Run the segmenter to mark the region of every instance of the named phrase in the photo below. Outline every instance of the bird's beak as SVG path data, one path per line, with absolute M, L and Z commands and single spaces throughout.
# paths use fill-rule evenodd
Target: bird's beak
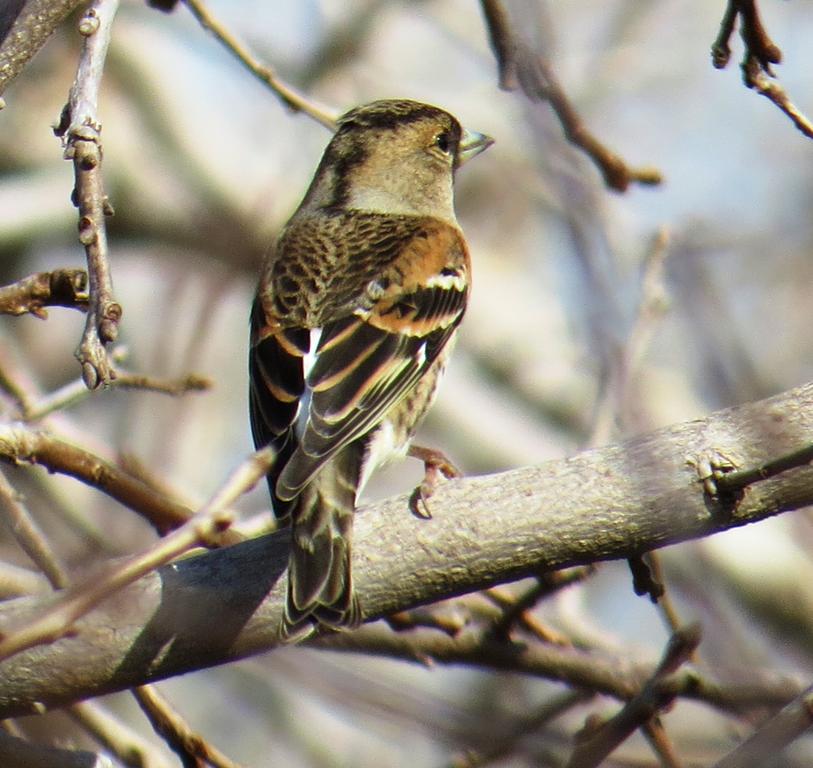
M 465 129 L 464 128 L 459 145 L 456 160 L 456 167 L 459 167 L 469 160 L 485 150 L 494 143 L 493 139 L 486 135 Z

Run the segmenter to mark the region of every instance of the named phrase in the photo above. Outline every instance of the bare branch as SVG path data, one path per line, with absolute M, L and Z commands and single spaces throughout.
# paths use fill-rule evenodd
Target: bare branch
M 631 389 L 632 381 L 639 371 L 656 329 L 669 304 L 664 279 L 665 262 L 668 255 L 669 235 L 665 228 L 661 228 L 653 238 L 644 261 L 639 300 L 635 318 L 623 347 L 617 355 L 596 407 L 588 446 L 603 445 L 611 439 L 618 423 L 622 425 L 622 431 L 632 432 L 637 431 L 631 423 L 630 402 L 635 394 Z
M 29 313 L 41 318 L 48 317 L 44 307 L 53 306 L 60 306 L 86 310 L 88 305 L 87 282 L 87 274 L 84 270 L 72 269 L 61 269 L 50 272 L 38 272 L 9 285 L 0 287 L 0 314 L 21 315 Z
M 54 589 L 65 588 L 69 582 L 66 570 L 48 543 L 43 532 L 31 517 L 29 512 L 22 503 L 18 494 L 5 477 L 4 473 L 0 472 L 0 505 L 3 509 L 13 535 L 20 546 L 45 575 Z
M 677 632 L 671 637 L 663 656 L 652 676 L 641 689 L 616 715 L 584 737 L 579 738 L 568 763 L 568 768 L 596 768 L 631 734 L 654 717 L 677 697 L 679 690 L 675 685 L 675 673 L 690 657 L 700 642 L 699 625 L 692 625 Z
M 673 746 L 667 735 L 666 731 L 660 718 L 655 716 L 642 726 L 641 730 L 655 753 L 658 757 L 661 764 L 662 768 L 681 768 L 681 764 L 678 760 Z
M 92 580 L 67 590 L 41 614 L 6 631 L 0 637 L 0 660 L 39 644 L 53 642 L 71 633 L 75 622 L 107 598 L 150 572 L 199 546 L 216 546 L 223 543 L 222 536 L 235 520 L 226 507 L 265 476 L 273 460 L 273 452 L 268 448 L 256 452 L 238 467 L 204 507 L 180 528 L 165 537 L 140 555 L 118 561 L 107 568 L 105 573 L 95 575 Z
M 87 484 L 91 485 L 147 518 L 160 534 L 183 525 L 193 514 L 193 510 L 158 492 L 120 468 L 89 451 L 59 438 L 47 432 L 16 426 L 0 425 L 0 458 L 16 464 L 25 463 L 41 465 L 50 471 L 69 475 Z
M 758 768 L 766 764 L 793 741 L 809 730 L 813 724 L 813 688 L 809 688 L 765 723 L 749 738 L 743 742 L 716 764 L 715 768 Z
M 172 750 L 180 756 L 183 762 L 187 764 L 186 758 L 203 761 L 214 768 L 239 768 L 239 765 L 222 753 L 192 728 L 172 707 L 163 695 L 153 686 L 140 686 L 133 691 L 136 700 L 158 734 L 163 737 Z
M 813 503 L 813 468 L 801 466 L 751 486 L 736 500 L 718 500 L 707 493 L 697 457 L 713 449 L 736 459 L 738 467 L 755 466 L 807 444 L 813 431 L 813 383 L 763 401 L 751 403 L 562 460 L 489 476 L 448 481 L 433 496 L 433 519 L 420 521 L 408 512 L 406 495 L 360 509 L 355 522 L 354 577 L 366 620 L 548 570 L 631 555 L 763 519 Z M 246 656 L 276 646 L 284 598 L 289 532 L 285 531 L 185 560 L 147 575 L 75 623 L 73 634 L 52 647 L 25 652 L 0 664 L 0 716 L 28 713 L 36 700 L 51 706 Z M 521 652 L 505 643 L 485 643 L 466 632 L 454 638 L 429 630 L 424 652 L 431 658 L 446 653 L 446 663 L 471 663 L 524 671 L 539 653 L 557 653 L 558 679 L 629 699 L 652 673 L 651 667 L 637 677 L 622 673 L 617 663 L 608 665 L 603 683 L 580 676 L 570 662 L 581 657 L 575 649 L 529 647 Z M 763 703 L 770 690 L 781 695 L 773 702 L 783 705 L 800 691 L 795 685 L 774 687 L 753 678 L 736 692 L 698 683 L 696 676 L 681 671 L 681 691 L 728 709 L 742 708 L 752 693 Z M 0 627 L 20 626 L 41 615 L 54 599 L 35 596 L 0 605 Z M 375 637 L 407 658 L 421 657 L 417 640 L 425 632 L 395 633 Z M 377 652 L 351 632 L 312 641 L 323 646 Z M 36 663 L 38 676 L 24 674 Z
M 22 596 L 40 593 L 46 590 L 49 586 L 45 577 L 38 572 L 0 561 L 0 601 Z
M 528 590 L 516 600 L 504 606 L 503 614 L 490 630 L 494 637 L 505 639 L 509 637 L 512 627 L 516 623 L 522 623 L 532 632 L 541 638 L 539 628 L 531 619 L 527 612 L 533 608 L 537 603 L 569 585 L 582 581 L 594 573 L 595 569 L 589 566 L 563 571 L 559 571 L 539 576 L 535 585 Z M 494 589 L 487 591 L 486 596 L 494 597 Z M 547 641 L 552 641 L 549 634 L 543 638 Z
M 362 627 L 356 631 L 323 636 L 308 643 L 322 648 L 404 660 L 424 664 L 463 665 L 518 673 L 566 683 L 572 687 L 606 695 L 625 702 L 641 692 L 646 682 L 656 674 L 657 665 L 635 662 L 598 652 L 541 644 L 517 644 L 501 642 L 476 632 L 465 632 L 453 637 L 443 633 L 420 629 L 409 633 L 394 633 L 379 624 Z M 671 674 L 664 684 L 681 696 L 710 704 L 726 712 L 741 713 L 760 707 L 783 706 L 800 692 L 801 687 L 797 682 L 785 679 L 760 679 L 743 674 L 741 678 L 745 683 L 721 684 L 692 669 Z
M 296 112 L 302 112 L 332 131 L 337 127 L 335 117 L 299 93 L 280 79 L 272 69 L 260 63 L 252 57 L 228 30 L 214 18 L 201 0 L 184 0 L 184 2 L 203 27 L 213 35 L 251 73 L 274 92 L 287 107 Z
M 512 91 L 520 85 L 516 73 L 518 65 L 517 57 L 516 42 L 512 32 L 510 20 L 501 0 L 480 0 L 492 49 L 496 57 L 499 71 L 499 85 L 503 90 Z
M 28 0 L 25 4 L 5 38 L 0 45 L 0 95 L 4 92 L 9 84 L 22 70 L 28 62 L 40 49 L 65 17 L 80 4 L 81 0 Z
M 86 251 L 89 282 L 89 307 L 85 330 L 77 354 L 85 383 L 89 389 L 94 389 L 101 383 L 108 383 L 113 375 L 104 346 L 117 338 L 122 309 L 114 299 L 109 265 L 105 217 L 112 214 L 112 208 L 105 194 L 101 170 L 102 152 L 100 136 L 102 127 L 98 115 L 98 97 L 113 19 L 118 7 L 118 0 L 94 0 L 79 24 L 79 31 L 85 37 L 77 74 L 55 133 L 65 139 L 65 158 L 73 160 L 75 177 L 74 201 L 79 210 L 79 238 Z
M 79 702 L 63 710 L 69 717 L 114 755 L 125 765 L 131 768 L 171 768 L 171 763 L 162 755 L 158 749 L 119 719 L 95 702 Z
M 115 372 L 115 377 L 109 383 L 112 388 L 134 389 L 178 396 L 193 392 L 205 391 L 212 386 L 212 380 L 194 373 L 175 379 L 165 379 L 122 371 L 119 367 Z M 21 405 L 23 421 L 30 422 L 39 421 L 51 413 L 69 407 L 86 398 L 90 394 L 82 379 L 69 383 L 35 401 L 28 398 Z
M 542 55 L 536 52 L 529 43 L 519 38 L 502 0 L 481 0 L 484 15 L 489 32 L 491 44 L 498 62 L 500 85 L 504 90 L 515 90 L 518 86 L 531 101 L 547 101 L 554 111 L 569 142 L 583 150 L 599 169 L 607 186 L 619 192 L 625 191 L 632 182 L 644 185 L 659 185 L 663 179 L 660 171 L 649 167 L 635 168 L 628 166 L 620 156 L 608 148 L 588 130 L 578 112 L 561 86 L 549 61 Z
M 770 80 L 765 71 L 754 57 L 749 57 L 742 64 L 743 75 L 746 85 L 767 98 L 788 116 L 800 132 L 809 138 L 813 138 L 813 124 L 807 116 L 799 110 L 789 97 L 783 88 L 777 82 Z
M 728 0 L 726 10 L 722 19 L 719 33 L 712 47 L 713 64 L 717 68 L 724 68 L 728 63 L 731 54 L 729 42 L 738 15 L 741 16 L 741 32 L 748 54 L 753 55 L 759 64 L 769 75 L 774 76 L 769 65 L 782 62 L 782 51 L 771 39 L 760 18 L 756 0 Z
M 782 51 L 771 39 L 761 20 L 756 0 L 728 0 L 718 35 L 712 46 L 712 61 L 715 68 L 721 69 L 726 67 L 730 59 L 731 51 L 729 42 L 738 17 L 740 18 L 741 33 L 745 46 L 745 52 L 741 65 L 744 84 L 749 88 L 766 97 L 790 118 L 799 131 L 809 138 L 813 138 L 813 123 L 796 107 L 780 84 L 770 79 L 775 77 L 771 65 L 781 63 L 782 59 Z

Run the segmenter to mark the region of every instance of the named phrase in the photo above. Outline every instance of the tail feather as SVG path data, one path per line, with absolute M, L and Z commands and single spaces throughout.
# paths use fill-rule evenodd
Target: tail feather
M 297 498 L 292 520 L 293 528 L 289 560 L 288 589 L 283 624 L 284 634 L 290 639 L 297 639 L 316 622 L 338 629 L 357 626 L 360 620 L 360 609 L 353 591 L 351 564 L 351 549 L 352 527 L 363 448 L 355 443 L 346 447 L 326 465 Z

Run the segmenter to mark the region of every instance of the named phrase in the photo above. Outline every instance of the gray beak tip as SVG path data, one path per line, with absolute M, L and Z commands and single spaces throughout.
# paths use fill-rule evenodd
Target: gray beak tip
M 494 139 L 484 134 L 464 129 L 460 142 L 457 157 L 457 167 L 484 151 L 494 143 Z

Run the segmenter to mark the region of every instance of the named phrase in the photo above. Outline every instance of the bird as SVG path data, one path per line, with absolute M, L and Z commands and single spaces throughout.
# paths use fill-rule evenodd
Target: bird
M 418 425 L 432 403 L 468 302 L 471 258 L 454 210 L 453 183 L 456 169 L 494 143 L 490 136 L 467 130 L 447 110 L 417 101 L 388 98 L 357 107 L 340 116 L 310 185 L 262 266 L 250 320 L 249 393 L 251 430 L 256 448 L 271 445 L 277 454 L 267 478 L 275 517 L 291 522 L 291 542 L 281 636 L 294 642 L 321 627 L 336 630 L 359 626 L 362 610 L 353 589 L 351 561 L 352 523 L 358 497 L 374 469 L 407 452 Z M 423 498 L 432 488 L 432 470 L 445 469 L 439 451 L 414 449 L 425 462 L 427 475 L 418 492 Z

